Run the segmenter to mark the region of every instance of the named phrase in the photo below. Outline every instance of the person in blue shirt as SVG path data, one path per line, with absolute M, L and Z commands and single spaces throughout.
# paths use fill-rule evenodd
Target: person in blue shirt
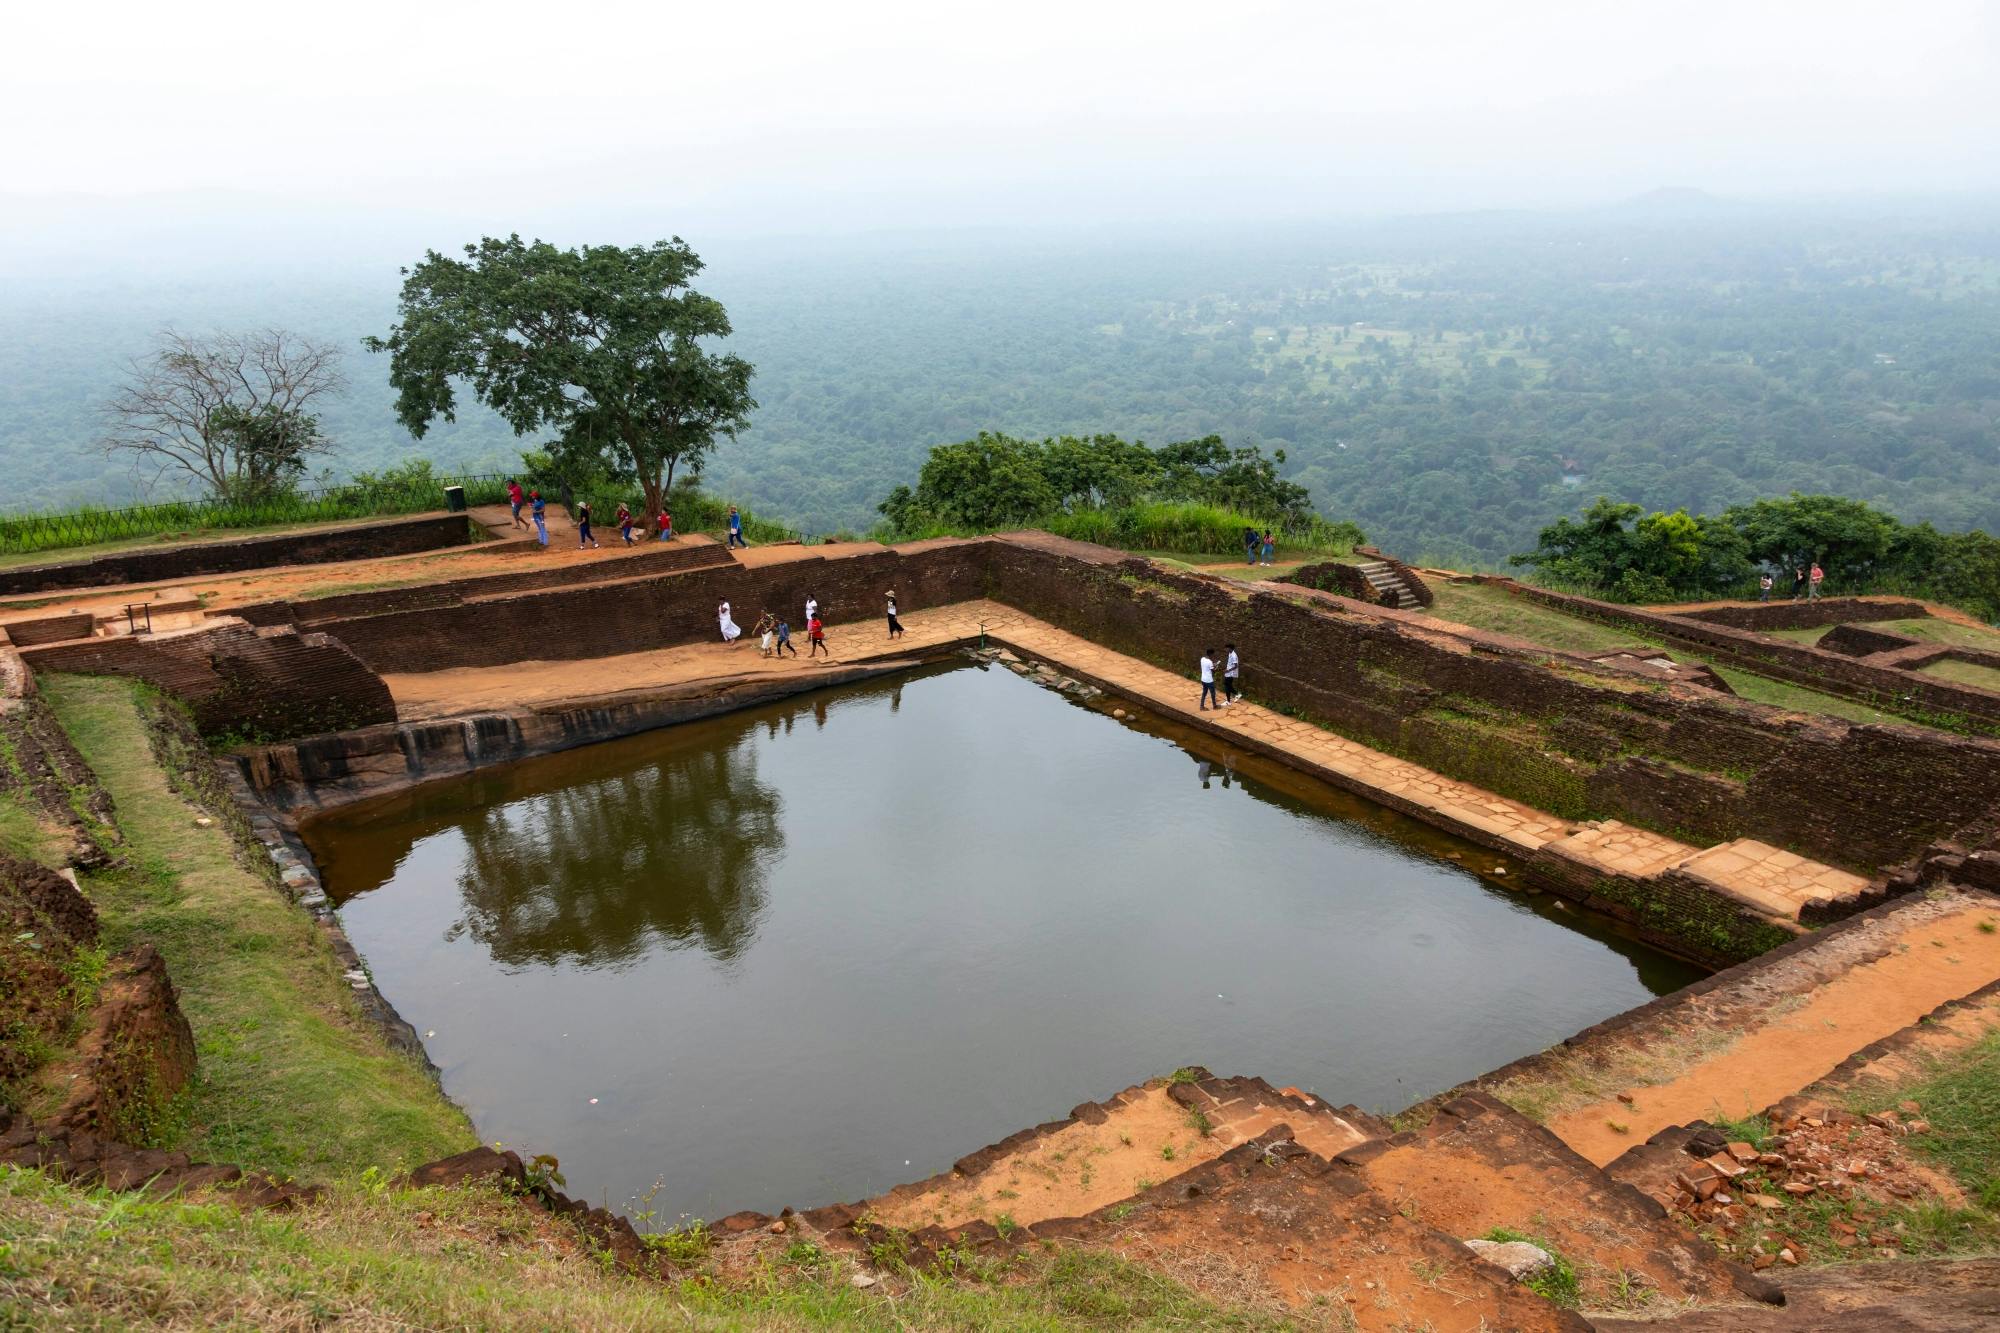
M 747 542 L 743 539 L 741 516 L 737 507 L 733 505 L 729 509 L 728 522 L 728 546 L 733 547 L 747 547 Z
M 532 518 L 537 532 L 539 544 L 545 548 L 550 544 L 545 518 L 545 502 L 538 489 L 530 492 Z

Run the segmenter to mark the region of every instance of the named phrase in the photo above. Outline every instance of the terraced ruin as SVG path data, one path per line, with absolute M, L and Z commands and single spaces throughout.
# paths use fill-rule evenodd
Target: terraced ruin
M 53 1020 L 10 1077 L 16 1109 L 0 1158 L 57 1177 L 327 1216 L 407 1197 L 435 1220 L 476 1180 L 507 1178 L 549 1253 L 603 1253 L 640 1283 L 746 1290 L 780 1270 L 825 1288 L 847 1318 L 894 1320 L 894 1301 L 1042 1280 L 1069 1261 L 1155 1275 L 1234 1318 L 1356 1328 L 1812 1328 L 1874 1311 L 1881 1327 L 1970 1327 L 1994 1315 L 1996 1208 L 1967 1142 L 1993 1133 L 1965 1083 L 2000 1054 L 2000 695 L 1924 668 L 1984 660 L 1976 625 L 1946 647 L 1869 624 L 1957 624 L 1942 607 L 1873 600 L 1636 610 L 1404 565 L 1369 551 L 1270 580 L 1020 532 L 983 539 L 731 550 L 698 535 L 628 551 L 541 551 L 479 514 L 494 540 L 452 544 L 450 520 L 413 520 L 438 547 L 353 559 L 354 529 L 258 569 L 199 550 L 158 557 L 163 577 L 110 586 L 65 573 L 0 609 L 12 801 L 30 824 L 4 873 L 18 941 L 32 935 L 53 996 L 110 942 L 79 1040 Z M 471 1146 L 502 1113 L 467 1091 L 471 1128 L 437 1094 L 431 1055 L 453 1089 L 464 1059 L 392 979 L 438 963 L 439 921 L 390 915 L 364 931 L 332 832 L 430 806 L 492 829 L 527 761 L 604 766 L 610 742 L 732 715 L 776 731 L 849 686 L 921 689 L 925 669 L 974 665 L 1045 687 L 1133 746 L 1170 747 L 1370 840 L 1392 840 L 1460 895 L 1708 974 L 1527 1051 L 1483 1051 L 1399 1099 L 1343 1095 L 1341 1069 L 1203 1069 L 1195 1053 L 1064 1095 L 1102 1098 L 963 1156 L 915 1150 L 846 1202 L 785 1187 L 691 1233 L 625 1199 L 571 1199 L 538 1154 L 565 1155 L 561 1116 L 509 1151 Z M 285 1057 L 228 1011 L 252 957 L 276 949 L 314 979 L 298 1041 L 337 1044 L 341 1091 L 376 1108 L 335 1129 L 314 1116 L 304 1070 L 290 1123 L 225 1135 L 188 1129 L 187 1098 L 238 1097 Z M 657 907 L 642 875 L 603 911 L 644 900 L 657 930 L 697 937 L 724 974 L 756 949 L 721 868 L 685 919 Z M 805 662 L 713 641 L 720 600 L 745 623 L 815 597 L 833 651 Z M 1324 1000 L 1247 1016 L 1335 1054 L 1370 997 L 1293 963 L 1286 979 Z M 343 1176 L 378 1110 L 433 1157 L 385 1163 L 353 1201 Z M 1242 651 L 1248 700 L 1202 711 L 1189 675 L 1201 648 L 1224 642 Z M 1388 882 L 1286 870 L 1283 887 L 1300 899 L 1346 893 L 1393 917 Z M 926 1105 L 923 1078 L 816 1087 L 824 1106 Z M 1112 779 L 1096 817 L 1109 840 L 1161 840 L 1160 811 L 1126 804 Z M 1128 979 L 1041 1022 L 1109 1025 L 1140 1004 Z M 760 1090 L 802 1146 L 842 1139 L 842 1122 Z M 879 966 L 829 930 L 823 1004 Z M 1034 1023 L 1018 1048 L 987 1037 L 986 1055 L 1032 1087 Z M 1232 897 L 1218 884 L 1172 920 L 1195 938 Z M 670 781 L 629 816 L 649 823 L 701 796 Z M 638 1007 L 657 997 L 619 981 L 622 953 L 602 962 L 607 995 Z M 1415 1062 L 1427 1025 L 1369 1016 Z M 279 944 L 211 949 L 234 916 Z M 674 1113 L 658 1093 L 614 1109 L 631 1124 Z M 1526 962 L 1516 1004 L 1565 987 Z M 999 809 L 962 837 L 1023 837 Z M 893 588 L 908 634 L 889 642 L 878 615 Z M 1152 963 L 1145 973 L 1182 990 L 1218 988 Z M 953 873 L 887 862 L 898 886 Z M 589 916 L 573 897 L 541 897 L 535 910 Z M 523 858 L 493 840 L 488 878 Z M 532 1070 L 561 1067 L 518 1032 Z M 656 756 L 616 780 L 675 771 Z M 57 1206 L 15 1182 L 22 1208 Z

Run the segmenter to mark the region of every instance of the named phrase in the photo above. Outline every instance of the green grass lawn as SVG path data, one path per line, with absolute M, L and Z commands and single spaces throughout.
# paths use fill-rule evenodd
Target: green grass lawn
M 1925 641 L 2000 652 L 2000 630 L 1926 617 L 1913 619 L 1869 623 L 1868 627 Z
M 1993 691 L 2000 692 L 2000 669 L 1974 663 L 1944 660 L 1919 669 L 1924 674 L 1953 682 Z
M 141 714 L 141 686 L 117 679 L 55 676 L 40 682 L 50 705 L 115 802 L 126 866 L 89 875 L 83 885 L 101 913 L 108 949 L 151 940 L 164 955 L 197 1041 L 198 1073 L 179 1128 L 163 1137 L 202 1159 L 243 1164 L 318 1181 L 352 1176 L 370 1167 L 409 1167 L 474 1145 L 471 1126 L 417 1063 L 393 1051 L 361 1016 L 339 966 L 314 922 L 279 893 L 262 865 L 243 855 L 224 826 L 197 827 L 198 810 L 173 789 L 152 750 Z

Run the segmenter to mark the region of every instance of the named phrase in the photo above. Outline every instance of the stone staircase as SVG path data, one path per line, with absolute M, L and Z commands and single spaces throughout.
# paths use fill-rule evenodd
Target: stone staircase
M 1377 602 L 1397 609 L 1414 611 L 1422 609 L 1422 602 L 1398 570 L 1384 560 L 1362 563 L 1357 569 L 1373 590 Z
M 1423 1129 L 1403 1133 L 1363 1112 L 1250 1078 L 1216 1078 L 1194 1069 L 1177 1080 L 1142 1085 L 961 1159 L 951 1171 L 868 1201 L 771 1219 L 749 1213 L 723 1220 L 722 1231 L 797 1230 L 876 1262 L 891 1251 L 917 1266 L 973 1251 L 999 1260 L 1049 1245 L 1106 1250 L 1240 1299 L 1248 1293 L 1334 1327 L 1577 1330 L 1590 1323 L 1515 1279 L 1484 1246 L 1489 1235 L 1531 1237 L 1573 1266 L 1582 1307 L 1598 1310 L 1783 1299 L 1779 1290 L 1676 1225 L 1653 1198 L 1597 1169 L 1541 1126 L 1482 1093 L 1448 1102 Z

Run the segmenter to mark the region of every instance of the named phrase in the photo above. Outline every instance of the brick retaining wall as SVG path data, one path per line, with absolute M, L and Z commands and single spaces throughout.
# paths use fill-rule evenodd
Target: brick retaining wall
M 1794 602 L 1786 601 L 1706 608 L 1676 613 L 1679 617 L 1739 629 L 1764 632 L 1806 629 L 1850 623 L 1930 618 L 1929 608 L 1918 601 L 1894 601 L 1846 597 Z
M 1856 623 L 1843 623 L 1835 625 L 1813 645 L 1821 650 L 1855 658 L 1866 657 L 1876 653 L 1900 650 L 1918 646 L 1922 641 L 1904 635 L 1868 628 Z
M 17 567 L 0 571 L 0 595 L 30 594 L 53 590 L 176 581 L 184 578 L 286 565 L 311 565 L 423 552 L 466 543 L 471 535 L 468 514 L 441 514 L 267 536 L 133 550 L 75 562 Z

